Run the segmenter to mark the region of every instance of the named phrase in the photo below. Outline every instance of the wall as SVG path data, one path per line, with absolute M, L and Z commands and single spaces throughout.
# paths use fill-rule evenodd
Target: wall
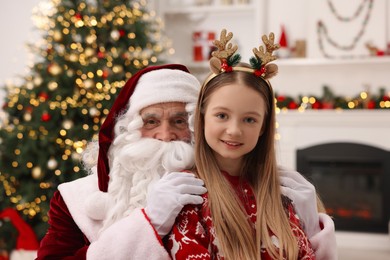
M 13 1 L 4 1 L 1 3 L 0 14 L 0 33 L 1 37 L 0 46 L 0 89 L 8 82 L 18 83 L 17 76 L 25 74 L 28 71 L 27 66 L 28 62 L 32 58 L 25 46 L 28 41 L 32 42 L 39 38 L 38 32 L 33 30 L 34 26 L 31 17 L 33 8 L 39 4 L 43 0 L 29 0 L 27 1 L 19 0 Z M 0 108 L 3 102 L 3 97 L 4 93 L 0 91 Z

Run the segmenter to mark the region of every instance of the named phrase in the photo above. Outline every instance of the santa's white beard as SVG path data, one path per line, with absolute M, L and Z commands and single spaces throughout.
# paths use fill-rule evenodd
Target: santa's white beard
M 103 230 L 130 213 L 134 208 L 146 207 L 146 197 L 149 185 L 157 181 L 166 173 L 188 169 L 194 165 L 193 147 L 189 144 L 182 141 L 165 142 L 149 138 L 138 138 L 135 142 L 133 134 L 132 141 L 122 145 L 114 144 L 110 151 L 111 157 L 110 163 L 111 167 L 110 172 L 110 180 L 108 188 L 108 193 L 112 204 L 104 222 Z M 122 141 L 118 143 L 124 143 L 124 139 Z

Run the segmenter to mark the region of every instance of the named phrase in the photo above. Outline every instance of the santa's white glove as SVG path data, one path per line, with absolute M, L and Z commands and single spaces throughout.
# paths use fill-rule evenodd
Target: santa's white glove
M 183 207 L 188 204 L 200 204 L 204 201 L 200 195 L 205 193 L 208 190 L 204 187 L 204 183 L 201 179 L 196 178 L 194 174 L 186 172 L 173 172 L 165 175 L 155 183 L 150 186 L 147 196 L 147 204 L 145 211 L 154 227 L 160 236 L 161 237 L 165 236 L 171 229 L 177 216 Z
M 295 210 L 298 215 L 304 226 L 304 230 L 309 238 L 321 231 L 319 221 L 319 215 L 317 207 L 317 199 L 315 187 L 299 173 L 295 171 L 279 167 L 278 169 L 280 177 L 281 187 L 281 192 L 286 196 L 292 200 L 294 205 Z

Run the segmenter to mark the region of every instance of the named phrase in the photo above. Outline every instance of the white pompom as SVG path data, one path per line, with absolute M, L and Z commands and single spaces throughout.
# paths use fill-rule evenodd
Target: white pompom
M 106 192 L 97 191 L 93 193 L 86 199 L 85 206 L 86 212 L 89 217 L 95 220 L 104 220 L 111 206 L 111 200 L 110 195 Z

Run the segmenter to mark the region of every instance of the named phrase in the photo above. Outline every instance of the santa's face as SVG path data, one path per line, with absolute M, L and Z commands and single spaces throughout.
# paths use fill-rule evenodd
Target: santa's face
M 185 108 L 185 104 L 181 102 L 169 102 L 165 103 L 161 103 L 152 105 L 145 108 L 140 111 L 141 116 L 143 121 L 143 125 L 141 129 L 140 128 L 142 138 L 143 137 L 153 138 L 158 140 L 167 142 L 174 141 L 182 141 L 189 142 L 191 137 L 190 131 L 188 127 L 188 114 Z

